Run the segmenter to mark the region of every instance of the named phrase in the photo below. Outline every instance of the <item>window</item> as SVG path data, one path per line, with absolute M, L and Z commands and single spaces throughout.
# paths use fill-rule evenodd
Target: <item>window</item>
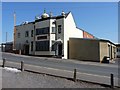
M 117 52 L 120 52 L 120 48 L 117 48 Z
M 52 27 L 52 33 L 55 33 L 55 27 Z
M 117 47 L 117 53 L 119 51 Z
M 49 41 L 36 41 L 36 51 L 49 51 Z
M 33 51 L 33 40 L 31 43 L 31 51 Z
M 47 36 L 39 36 L 38 35 L 37 40 L 46 39 L 47 39 Z
M 61 25 L 58 25 L 58 32 L 60 35 L 61 31 Z
M 55 43 L 54 45 L 55 41 L 52 41 L 52 49 L 50 50 L 55 51 L 56 49 L 56 45 Z
M 26 39 L 25 43 L 29 43 L 28 39 L 27 41 Z
M 55 21 L 51 23 L 53 24 L 53 25 L 57 22 Z
M 36 35 L 47 34 L 49 34 L 49 27 L 44 27 L 46 28 L 40 28 L 36 29 Z
M 33 37 L 33 30 L 31 30 L 31 37 Z
M 27 30 L 25 33 L 25 37 L 29 37 L 29 32 Z
M 18 38 L 20 38 L 20 33 L 18 33 Z

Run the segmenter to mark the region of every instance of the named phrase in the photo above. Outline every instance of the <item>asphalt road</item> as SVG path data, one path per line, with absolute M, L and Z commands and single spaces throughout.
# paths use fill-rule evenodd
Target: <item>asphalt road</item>
M 27 64 L 29 64 L 33 65 L 53 68 L 57 69 L 66 70 L 73 71 L 75 67 L 76 69 L 77 67 L 77 72 L 83 73 L 87 73 L 92 74 L 106 76 L 110 76 L 111 73 L 113 73 L 115 77 L 118 77 L 118 66 L 117 62 L 118 60 L 116 61 L 117 63 L 113 64 L 102 64 L 94 62 L 89 62 L 91 63 L 87 62 L 80 61 L 66 60 L 61 59 L 49 58 L 41 57 L 27 56 L 14 54 L 8 53 L 2 53 L 2 58 L 7 58 L 5 59 L 11 61 L 15 62 L 19 62 L 23 61 Z

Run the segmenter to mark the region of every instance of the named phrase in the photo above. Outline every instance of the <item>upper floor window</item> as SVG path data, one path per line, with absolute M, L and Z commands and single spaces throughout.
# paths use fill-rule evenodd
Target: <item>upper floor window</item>
M 27 30 L 25 33 L 25 37 L 29 37 L 29 32 Z
M 52 25 L 56 24 L 56 21 L 55 21 L 51 23 L 54 24 Z
M 118 49 L 117 47 L 117 51 L 118 53 Z
M 31 30 L 31 37 L 33 37 L 33 30 Z
M 55 33 L 55 27 L 52 27 L 52 33 Z
M 120 52 L 120 48 L 117 48 L 117 52 Z
M 39 36 L 38 35 L 37 40 L 46 39 L 47 39 L 47 36 Z
M 36 29 L 36 35 L 47 34 L 49 34 L 49 27 L 44 27 L 46 28 L 40 28 Z
M 18 38 L 20 38 L 20 33 L 18 33 Z
M 61 25 L 58 25 L 58 32 L 60 35 L 61 31 Z

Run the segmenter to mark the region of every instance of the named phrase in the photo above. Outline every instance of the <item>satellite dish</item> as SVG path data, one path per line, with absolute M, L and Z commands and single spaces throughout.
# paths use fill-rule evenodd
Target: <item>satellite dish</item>
M 37 20 L 41 18 L 39 16 L 35 16 L 35 20 Z
M 25 24 L 28 24 L 28 21 L 25 21 Z

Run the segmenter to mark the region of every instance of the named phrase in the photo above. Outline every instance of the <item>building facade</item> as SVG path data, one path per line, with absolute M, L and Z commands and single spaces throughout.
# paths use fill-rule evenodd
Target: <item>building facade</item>
M 93 38 L 93 36 L 92 35 L 88 33 L 86 34 L 85 31 L 81 30 L 82 29 L 77 28 L 72 14 L 71 12 L 67 13 L 62 12 L 61 15 L 56 16 L 52 16 L 52 14 L 48 15 L 44 10 L 44 13 L 40 16 L 42 17 L 36 17 L 35 21 L 31 22 L 24 22 L 23 24 L 15 26 L 14 29 L 15 29 L 14 36 L 14 50 L 18 50 L 22 52 L 24 54 L 38 55 L 47 56 L 59 56 L 66 59 L 68 58 L 68 44 L 69 38 L 84 38 L 82 37 L 89 38 Z M 88 37 L 84 36 L 87 35 L 90 37 Z M 84 34 L 85 32 L 85 35 Z

